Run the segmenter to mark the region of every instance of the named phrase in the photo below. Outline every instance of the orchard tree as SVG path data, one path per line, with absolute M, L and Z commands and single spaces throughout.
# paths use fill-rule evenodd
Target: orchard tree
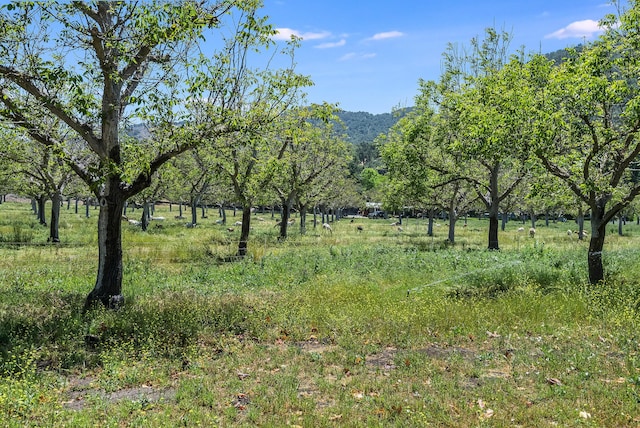
M 589 283 L 596 284 L 605 279 L 602 256 L 607 224 L 629 206 L 640 192 L 640 183 L 634 180 L 632 168 L 640 153 L 640 2 L 631 0 L 626 11 L 619 16 L 607 16 L 600 25 L 608 29 L 598 40 L 585 46 L 579 53 L 574 50 L 566 61 L 555 67 L 543 58 L 535 58 L 532 62 L 531 84 L 538 94 L 537 136 L 539 143 L 535 152 L 548 171 L 561 179 L 591 213 L 591 234 L 588 252 Z
M 531 113 L 531 94 L 527 86 L 523 87 L 519 84 L 527 72 L 522 54 L 506 58 L 510 36 L 488 28 L 484 41 L 473 39 L 470 52 L 461 58 L 450 52 L 445 56 L 447 68 L 444 79 L 455 79 L 461 83 L 457 86 L 447 85 L 441 92 L 439 113 L 442 129 L 438 131 L 447 151 L 461 158 L 465 169 L 459 175 L 472 185 L 489 214 L 488 249 L 499 250 L 498 234 L 500 205 L 528 175 L 529 168 L 531 129 L 528 119 Z
M 60 209 L 63 201 L 63 196 L 67 187 L 72 184 L 78 178 L 65 163 L 55 155 L 54 150 L 50 147 L 39 145 L 30 138 L 19 132 L 11 132 L 7 130 L 3 135 L 3 141 L 0 147 L 0 159 L 12 164 L 10 171 L 15 177 L 15 190 L 22 194 L 29 195 L 37 200 L 37 214 L 41 224 L 46 225 L 45 205 L 47 200 L 51 200 L 51 210 L 48 242 L 60 243 L 59 230 Z M 53 128 L 48 131 L 51 133 L 56 132 Z
M 460 214 L 465 213 L 476 198 L 473 189 L 463 177 L 464 165 L 461 156 L 448 151 L 439 138 L 437 131 L 441 128 L 429 98 L 417 96 L 414 110 L 398 121 L 385 137 L 381 138 L 380 153 L 385 162 L 393 196 L 403 195 L 409 205 L 425 205 L 430 206 L 428 233 L 431 237 L 433 233 L 433 209 L 441 209 L 447 212 L 449 219 L 448 241 L 455 244 L 455 227 Z
M 176 2 L 157 1 L 141 2 L 80 1 L 68 2 L 10 2 L 0 8 L 0 115 L 14 126 L 24 129 L 35 142 L 51 148 L 90 188 L 100 204 L 98 227 L 99 262 L 95 286 L 87 297 L 85 309 L 100 301 L 105 305 L 122 301 L 122 248 L 121 215 L 125 202 L 150 185 L 153 174 L 169 160 L 207 140 L 218 138 L 246 125 L 235 118 L 242 106 L 238 87 L 246 76 L 247 64 L 237 61 L 271 44 L 274 31 L 257 12 L 262 3 L 252 0 L 220 0 L 212 3 L 185 0 Z M 93 156 L 88 162 L 77 156 L 77 147 L 48 133 L 47 126 L 53 120 L 59 120 L 73 136 L 68 140 L 81 142 L 82 149 L 90 151 Z M 120 131 L 134 119 L 150 125 L 151 138 L 122 142 Z M 201 102 L 207 102 L 207 127 L 192 119 L 199 116 L 191 108 Z M 252 85 L 261 85 L 259 74 Z
M 337 120 L 335 106 L 325 103 L 321 105 L 315 104 L 309 107 L 295 109 L 284 119 L 280 139 L 284 142 L 283 149 L 283 155 L 272 163 L 272 167 L 274 179 L 271 185 L 279 198 L 282 208 L 282 214 L 279 239 L 284 240 L 287 236 L 287 226 L 291 207 L 298 200 L 314 192 L 313 188 L 328 186 L 336 176 L 344 176 L 348 174 L 347 168 L 350 152 L 346 142 L 336 129 Z

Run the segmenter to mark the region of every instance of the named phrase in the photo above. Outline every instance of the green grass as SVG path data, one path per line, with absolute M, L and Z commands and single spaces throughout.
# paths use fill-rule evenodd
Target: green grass
M 301 426 L 305 427 L 362 426 L 637 426 L 640 422 L 640 344 L 638 337 L 640 227 L 628 223 L 622 236 L 608 235 L 604 256 L 608 282 L 595 288 L 587 285 L 586 244 L 566 236 L 575 224 L 539 224 L 534 240 L 516 229 L 523 225 L 512 221 L 500 235 L 501 252 L 485 251 L 487 220 L 470 220 L 467 228 L 459 224 L 456 246 L 445 245 L 446 225 L 435 226 L 435 237 L 426 236 L 426 222 L 408 219 L 401 232 L 384 220 L 340 220 L 331 234 L 309 227 L 305 237 L 292 230 L 289 240 L 280 244 L 270 214 L 259 214 L 265 221 L 254 220 L 248 259 L 222 263 L 235 253 L 239 231 L 228 232 L 212 212 L 196 229 L 188 229 L 163 205 L 155 213 L 168 219 L 145 233 L 124 223 L 125 307 L 117 313 L 101 309 L 82 315 L 82 305 L 96 278 L 96 210 L 89 219 L 63 209 L 59 244 L 46 244 L 47 228 L 38 225 L 26 204 L 0 204 L 0 420 L 4 426 Z

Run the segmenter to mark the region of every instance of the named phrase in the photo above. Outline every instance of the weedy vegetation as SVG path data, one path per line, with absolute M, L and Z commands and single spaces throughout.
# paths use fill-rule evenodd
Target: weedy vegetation
M 254 222 L 248 258 L 233 261 L 239 232 L 230 232 L 211 214 L 192 230 L 161 205 L 155 214 L 167 217 L 159 229 L 152 224 L 148 233 L 124 223 L 125 306 L 116 312 L 99 308 L 82 314 L 84 299 L 94 282 L 97 251 L 95 232 L 96 210 L 90 218 L 63 209 L 59 244 L 46 244 L 47 229 L 37 224 L 27 204 L 3 203 L 0 207 L 0 419 L 5 426 L 296 426 L 307 427 L 524 426 L 639 426 L 640 418 L 639 256 L 640 225 L 626 224 L 623 237 L 610 233 L 605 248 L 607 283 L 588 286 L 585 243 L 567 235 L 568 223 L 539 224 L 534 239 L 517 231 L 521 223 L 511 221 L 500 235 L 501 251 L 486 251 L 486 220 L 470 220 L 467 228 L 459 226 L 456 246 L 444 245 L 447 227 L 435 227 L 434 237 L 427 237 L 425 220 L 405 219 L 402 233 L 387 220 L 341 220 L 332 224 L 332 235 L 309 223 L 304 237 L 293 228 L 287 241 L 278 243 L 274 221 Z

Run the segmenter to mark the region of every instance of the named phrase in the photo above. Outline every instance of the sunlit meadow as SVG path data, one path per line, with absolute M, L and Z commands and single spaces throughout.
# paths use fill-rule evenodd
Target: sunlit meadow
M 535 237 L 528 236 L 529 225 L 512 220 L 500 235 L 500 251 L 485 251 L 488 221 L 479 219 L 459 220 L 455 246 L 446 244 L 446 221 L 438 220 L 432 237 L 427 236 L 426 219 L 403 219 L 402 230 L 389 224 L 394 220 L 342 219 L 333 223 L 331 233 L 309 223 L 304 237 L 294 225 L 286 242 L 277 242 L 276 217 L 258 212 L 253 216 L 248 258 L 234 260 L 239 230 L 231 210 L 226 225 L 217 224 L 218 212 L 213 210 L 192 230 L 166 205 L 157 206 L 155 214 L 167 220 L 152 222 L 148 232 L 124 222 L 125 307 L 118 311 L 98 309 L 82 314 L 84 299 L 93 286 L 97 266 L 96 211 L 91 209 L 89 218 L 64 206 L 60 226 L 61 244 L 46 244 L 47 228 L 38 224 L 27 203 L 0 204 L 0 424 L 7 426 L 299 426 L 303 427 L 440 426 L 640 426 L 640 360 L 638 331 L 640 226 L 627 222 L 620 237 L 616 225 L 609 226 L 604 258 L 608 283 L 590 287 L 587 280 L 586 243 L 567 233 L 576 223 L 538 222 Z M 140 217 L 140 209 L 128 215 Z

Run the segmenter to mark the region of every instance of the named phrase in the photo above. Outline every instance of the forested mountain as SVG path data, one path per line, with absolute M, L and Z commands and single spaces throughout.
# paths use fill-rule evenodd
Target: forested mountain
M 341 111 L 337 114 L 347 128 L 346 133 L 350 142 L 355 145 L 366 143 L 372 143 L 380 134 L 387 133 L 388 129 L 396 123 L 398 119 L 408 112 L 410 109 L 403 109 L 393 113 L 373 114 L 361 111 L 359 112 Z
M 364 144 L 371 145 L 376 138 L 381 134 L 386 134 L 390 127 L 394 125 L 398 120 L 408 112 L 411 108 L 407 108 L 391 113 L 375 114 L 359 111 L 361 112 L 339 111 L 338 116 L 346 127 L 345 133 L 349 142 L 356 146 Z M 137 139 L 142 139 L 149 138 L 150 134 L 145 124 L 133 124 L 126 129 L 128 135 Z

